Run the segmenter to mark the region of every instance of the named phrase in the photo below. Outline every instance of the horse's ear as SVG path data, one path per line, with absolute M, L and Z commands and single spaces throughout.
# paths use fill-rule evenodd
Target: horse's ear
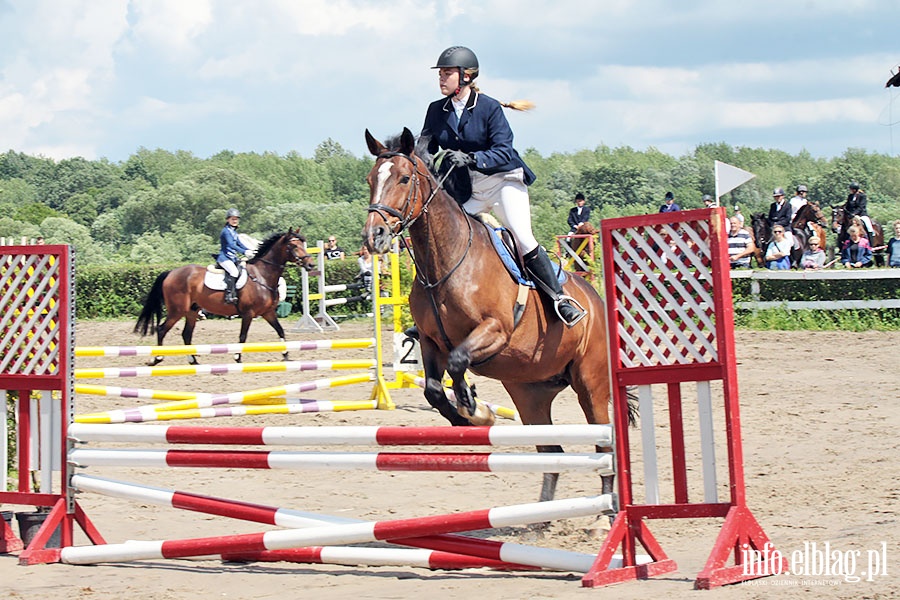
M 387 151 L 384 145 L 373 137 L 367 128 L 365 132 L 365 137 L 367 144 L 368 149 L 373 156 L 378 156 L 382 154 Z
M 412 154 L 415 148 L 415 137 L 408 127 L 404 127 L 400 140 L 401 144 L 401 151 L 403 154 L 410 155 Z

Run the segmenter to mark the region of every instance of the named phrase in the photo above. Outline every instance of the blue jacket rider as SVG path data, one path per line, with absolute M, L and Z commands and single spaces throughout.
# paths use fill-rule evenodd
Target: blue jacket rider
M 236 283 L 240 272 L 236 262 L 239 253 L 245 253 L 249 250 L 240 240 L 237 233 L 240 217 L 239 210 L 232 208 L 226 212 L 226 224 L 220 234 L 220 252 L 217 258 L 217 262 L 226 272 L 225 280 L 226 288 L 224 302 L 230 304 L 237 304 Z
M 464 211 L 473 215 L 491 211 L 512 234 L 523 257 L 523 262 L 537 284 L 538 289 L 552 300 L 558 316 L 567 326 L 572 327 L 587 314 L 571 297 L 564 295 L 552 263 L 535 238 L 532 230 L 530 205 L 527 187 L 535 180 L 535 176 L 513 147 L 513 133 L 503 112 L 504 104 L 480 92 L 473 82 L 479 71 L 478 59 L 470 49 L 454 45 L 442 52 L 434 68 L 439 70 L 439 84 L 443 98 L 429 104 L 420 137 L 428 140 L 428 152 L 433 155 L 440 148 L 447 150 L 447 159 L 455 168 L 467 170 L 471 178 L 471 198 L 462 198 Z

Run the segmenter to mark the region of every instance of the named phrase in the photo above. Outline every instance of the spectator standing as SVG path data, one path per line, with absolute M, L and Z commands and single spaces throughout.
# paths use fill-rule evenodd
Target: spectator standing
M 785 235 L 785 228 L 781 225 L 776 225 L 773 229 L 773 239 L 769 243 L 766 249 L 765 255 L 766 267 L 771 270 L 790 270 L 790 259 L 791 243 L 786 240 Z
M 795 217 L 798 211 L 808 202 L 807 198 L 808 190 L 805 185 L 797 185 L 795 196 L 791 198 L 790 202 L 791 212 L 791 223 Z
M 329 236 L 324 252 L 327 259 L 331 260 L 344 259 L 345 257 L 345 252 L 338 244 L 335 236 Z
M 888 242 L 886 248 L 886 260 L 889 267 L 900 268 L 900 220 L 896 220 L 892 223 L 894 235 Z
M 704 194 L 701 199 L 704 204 L 704 208 L 712 208 L 716 206 L 715 200 L 712 196 L 708 194 Z
M 874 232 L 870 217 L 867 212 L 867 196 L 860 188 L 859 184 L 855 182 L 851 182 L 848 187 L 850 192 L 844 206 L 845 213 L 851 217 L 858 216 L 864 225 L 870 248 L 874 243 Z
M 675 203 L 674 198 L 674 193 L 670 191 L 665 194 L 665 202 L 660 208 L 659 212 L 662 213 L 680 211 L 679 205 Z
M 841 253 L 841 260 L 843 265 L 848 268 L 862 268 L 872 266 L 872 250 L 867 238 L 862 236 L 862 232 L 858 226 L 855 225 L 848 228 L 848 239 L 844 241 Z
M 734 216 L 738 219 L 740 226 L 740 227 L 744 227 L 745 221 L 744 217 L 740 210 L 739 205 L 735 204 L 734 207 Z
M 730 231 L 728 237 L 728 251 L 730 262 L 731 269 L 744 268 L 749 268 L 751 257 L 756 251 L 755 245 L 749 232 L 743 229 L 737 217 L 733 216 L 729 219 L 730 223 Z
M 824 252 L 820 247 L 820 239 L 816 236 L 811 236 L 808 241 L 808 247 L 804 252 L 800 261 L 800 267 L 805 270 L 818 270 L 824 267 L 826 257 Z
M 569 226 L 569 234 L 574 234 L 580 225 L 590 221 L 591 209 L 586 203 L 585 196 L 579 191 L 575 196 L 575 200 L 576 206 L 572 207 L 568 214 L 567 223 Z

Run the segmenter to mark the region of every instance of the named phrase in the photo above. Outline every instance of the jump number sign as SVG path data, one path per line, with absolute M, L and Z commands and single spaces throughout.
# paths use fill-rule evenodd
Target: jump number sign
M 393 367 L 394 371 L 415 372 L 423 370 L 420 346 L 418 340 L 405 335 L 402 333 L 394 333 L 394 362 Z

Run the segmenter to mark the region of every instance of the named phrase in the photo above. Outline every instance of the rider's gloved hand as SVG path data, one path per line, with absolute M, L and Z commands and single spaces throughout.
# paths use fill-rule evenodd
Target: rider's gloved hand
M 449 150 L 447 153 L 447 157 L 453 166 L 458 167 L 466 167 L 475 163 L 475 157 L 472 155 L 459 150 Z

